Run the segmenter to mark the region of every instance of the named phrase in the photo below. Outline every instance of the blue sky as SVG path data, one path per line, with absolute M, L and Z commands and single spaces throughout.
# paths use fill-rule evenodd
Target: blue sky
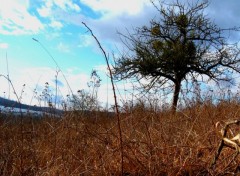
M 110 85 L 108 90 L 105 61 L 98 47 L 93 39 L 81 23 L 84 22 L 91 28 L 102 44 L 106 51 L 111 56 L 113 52 L 117 55 L 117 48 L 121 49 L 122 46 L 117 31 L 123 32 L 127 29 L 131 30 L 132 28 L 148 24 L 149 20 L 155 16 L 157 12 L 152 5 L 149 0 L 8 0 L 2 2 L 0 6 L 0 74 L 5 75 L 9 74 L 18 95 L 24 90 L 22 102 L 34 104 L 38 102 L 31 101 L 34 94 L 33 91 L 36 87 L 39 93 L 44 89 L 45 82 L 48 82 L 53 92 L 55 88 L 56 65 L 51 58 L 39 43 L 35 42 L 32 38 L 37 39 L 49 52 L 54 58 L 60 67 L 67 79 L 74 93 L 81 89 L 88 89 L 87 84 L 89 80 L 92 69 L 97 69 L 103 81 L 99 91 L 99 95 L 100 101 L 107 102 L 107 97 L 112 97 Z M 240 26 L 240 1 L 236 0 L 222 1 L 216 0 L 212 0 L 207 13 L 219 26 L 224 27 Z M 11 99 L 15 99 L 12 88 L 9 92 L 9 85 L 3 77 L 0 78 L 1 85 L 0 92 L 1 97 L 10 95 Z M 67 85 L 60 72 L 58 78 L 59 95 L 65 96 L 70 93 Z M 118 83 L 119 90 L 124 88 L 131 89 L 132 84 L 128 82 Z M 112 103 L 112 98 L 108 100 Z M 24 83 L 27 86 L 23 87 Z M 238 34 L 235 38 L 240 36 Z

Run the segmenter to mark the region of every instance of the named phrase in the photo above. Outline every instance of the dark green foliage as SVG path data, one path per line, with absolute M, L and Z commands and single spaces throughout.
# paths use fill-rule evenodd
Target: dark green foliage
M 226 29 L 222 29 L 216 25 L 208 18 L 204 15 L 203 10 L 208 7 L 208 2 L 181 4 L 178 0 L 172 5 L 158 7 L 157 5 L 153 3 L 159 13 L 159 18 L 151 21 L 149 26 L 144 26 L 135 30 L 136 34 L 122 35 L 127 41 L 125 43 L 130 52 L 121 54 L 123 55 L 116 61 L 115 70 L 116 78 L 123 79 L 134 77 L 138 80 L 145 79 L 149 80 L 148 88 L 151 89 L 155 85 L 160 86 L 170 81 L 170 83 L 174 86 L 173 103 L 173 110 L 176 110 L 177 104 L 182 82 L 192 80 L 196 81 L 199 75 L 204 75 L 216 81 L 222 80 L 226 81 L 230 81 L 229 74 L 240 71 L 239 64 L 240 58 L 238 57 L 239 53 L 239 49 L 236 44 L 229 44 L 224 35 Z M 227 31 L 238 31 L 240 28 L 234 28 L 232 29 L 227 29 Z

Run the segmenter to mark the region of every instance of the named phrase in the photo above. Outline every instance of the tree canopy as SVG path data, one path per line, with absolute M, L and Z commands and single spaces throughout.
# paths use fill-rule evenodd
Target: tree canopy
M 239 31 L 239 28 L 233 28 L 223 29 L 217 26 L 211 19 L 204 15 L 204 11 L 208 6 L 210 2 L 206 1 L 200 3 L 188 2 L 184 4 L 177 1 L 172 4 L 164 4 L 159 1 L 159 6 L 152 2 L 158 13 L 159 18 L 154 18 L 150 21 L 150 25 L 134 29 L 135 33 L 126 35 L 120 34 L 125 38 L 124 43 L 130 51 L 122 53 L 120 57 L 116 60 L 115 67 L 115 77 L 121 80 L 134 77 L 138 80 L 145 79 L 149 81 L 148 87 L 150 88 L 155 85 L 160 86 L 167 82 L 171 82 L 174 88 L 172 105 L 174 112 L 176 109 L 183 80 L 184 81 L 197 80 L 198 75 L 205 75 L 211 79 L 217 81 L 223 80 L 230 81 L 229 75 L 235 72 L 240 72 L 240 66 L 239 49 L 236 43 L 230 44 L 225 34 L 227 32 L 234 32 Z

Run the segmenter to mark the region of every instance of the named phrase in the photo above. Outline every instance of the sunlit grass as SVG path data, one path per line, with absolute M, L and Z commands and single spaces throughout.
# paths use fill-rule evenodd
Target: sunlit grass
M 120 166 L 121 162 L 118 134 L 117 119 L 105 112 L 95 112 L 85 115 L 76 111 L 77 112 L 66 112 L 62 118 L 46 117 L 39 118 L 27 117 L 23 117 L 22 126 L 19 118 L 11 116 L 1 116 L 0 125 L 0 175 L 117 175 L 121 174 Z M 220 138 L 215 128 L 215 123 L 220 120 L 237 119 L 239 114 L 240 106 L 237 102 L 225 102 L 215 105 L 210 103 L 196 104 L 175 114 L 167 111 L 156 112 L 143 107 L 129 108 L 129 112 L 120 113 L 122 128 L 123 140 L 124 170 L 124 174 L 133 175 L 223 175 L 227 173 L 239 173 L 239 156 L 233 161 L 231 161 L 235 150 L 228 149 L 224 149 L 215 166 L 210 169 L 210 164 L 218 145 Z

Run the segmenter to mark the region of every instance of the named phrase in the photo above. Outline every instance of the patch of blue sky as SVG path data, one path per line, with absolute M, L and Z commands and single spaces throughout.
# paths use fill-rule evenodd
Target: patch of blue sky
M 7 41 L 8 45 L 9 45 L 8 49 L 3 52 L 7 52 L 9 64 L 10 63 L 13 64 L 12 66 L 14 65 L 23 68 L 28 66 L 32 66 L 31 64 L 34 59 L 34 46 L 32 42 L 31 37 L 27 36 L 20 36 L 22 37 L 14 36 L 1 36 L 1 38 L 3 41 Z M 4 58 L 0 58 L 1 60 L 4 59 L 5 61 L 5 56 Z
M 82 3 L 81 2 L 80 0 L 79 2 L 78 2 L 81 9 L 81 12 L 80 13 L 85 16 L 92 19 L 98 19 L 102 17 L 102 14 L 99 12 L 94 11 L 89 7 Z

